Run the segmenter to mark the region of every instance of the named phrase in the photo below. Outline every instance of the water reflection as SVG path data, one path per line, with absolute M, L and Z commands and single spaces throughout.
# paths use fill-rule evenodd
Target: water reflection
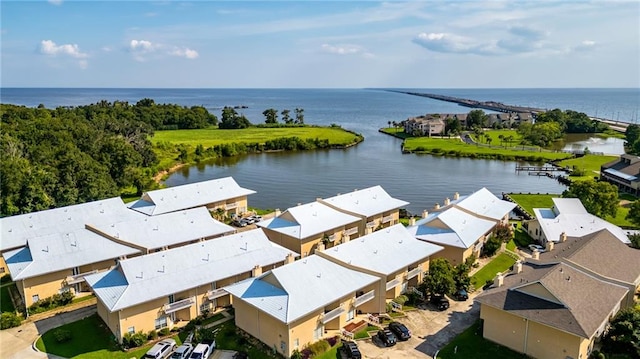
M 604 138 L 595 136 L 592 134 L 567 134 L 563 139 L 554 143 L 553 148 L 554 150 L 582 151 L 586 148 L 593 153 L 602 153 L 606 154 L 619 155 L 624 153 L 624 140 L 619 138 L 611 137 Z

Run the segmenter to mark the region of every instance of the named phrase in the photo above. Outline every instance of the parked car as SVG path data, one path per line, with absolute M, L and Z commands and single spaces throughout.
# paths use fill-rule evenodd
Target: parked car
M 439 294 L 433 294 L 435 295 L 431 295 L 430 300 L 431 303 L 435 305 L 439 310 L 443 311 L 449 308 L 450 304 L 448 299 L 443 295 Z
M 397 338 L 404 341 L 410 339 L 411 337 L 411 332 L 404 324 L 397 322 L 390 322 L 388 328 L 389 330 L 394 333 Z
M 147 351 L 143 358 L 146 359 L 162 359 L 167 358 L 176 347 L 176 343 L 174 339 L 169 338 L 161 341 L 157 343 Z
M 245 227 L 250 223 L 243 218 L 239 219 L 236 219 L 232 221 L 232 225 L 236 226 L 237 227 Z
M 248 359 L 248 354 L 245 352 L 239 351 L 234 354 L 233 355 L 232 359 Z
M 347 358 L 352 359 L 361 359 L 362 355 L 356 343 L 351 341 L 343 341 L 342 344 L 341 350 L 343 351 Z
M 253 222 L 251 223 L 256 223 L 261 221 L 262 220 L 262 216 L 258 215 L 251 215 L 253 216 L 249 216 L 248 219 L 249 219 Z
M 215 340 L 203 340 L 200 344 L 196 345 L 196 346 L 188 359 L 207 359 L 215 349 Z
M 193 345 L 192 345 L 188 343 L 184 343 L 178 347 L 173 353 L 171 357 L 171 359 L 187 359 L 193 350 Z
M 464 289 L 458 289 L 454 294 L 455 299 L 459 301 L 466 301 L 468 298 L 468 294 L 466 290 Z
M 532 252 L 536 251 L 536 250 L 541 253 L 546 251 L 545 247 L 541 246 L 542 245 L 533 244 L 529 244 L 528 247 Z
M 384 330 L 379 330 L 377 334 L 378 339 L 382 342 L 382 344 L 386 346 L 386 347 L 393 346 L 396 344 L 397 340 L 396 336 L 388 329 L 382 329 Z

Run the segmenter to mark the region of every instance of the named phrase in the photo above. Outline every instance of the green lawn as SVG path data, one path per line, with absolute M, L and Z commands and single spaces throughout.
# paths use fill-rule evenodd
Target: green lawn
M 472 276 L 472 283 L 476 289 L 482 288 L 488 280 L 492 280 L 498 272 L 505 272 L 515 263 L 515 259 L 506 254 L 501 253 L 492 260 Z
M 534 215 L 533 208 L 551 208 L 553 204 L 552 198 L 556 197 L 561 197 L 561 194 L 511 194 L 510 192 L 509 196 L 519 205 L 532 215 Z
M 380 130 L 383 132 L 392 135 L 396 137 L 404 139 L 407 138 L 412 137 L 412 136 L 404 132 L 404 128 L 402 127 L 398 127 L 396 128 L 384 128 Z
M 638 228 L 637 226 L 625 218 L 629 211 L 629 208 L 625 207 L 619 206 L 617 212 L 616 217 L 606 216 L 604 219 L 609 222 L 618 226 L 625 228 L 635 229 Z
M 15 283 L 11 281 L 10 276 L 5 274 L 2 279 L 0 290 L 0 308 L 1 312 L 15 312 L 15 308 L 13 305 L 9 291 L 9 288 L 12 287 L 17 290 Z
M 431 153 L 429 154 L 476 158 L 493 158 L 507 160 L 512 160 L 521 159 L 536 162 L 542 162 L 552 160 L 564 159 L 572 156 L 571 154 L 563 153 L 540 151 L 542 152 L 534 151 L 519 150 L 515 148 L 502 148 L 499 146 L 487 147 L 467 144 L 458 139 L 419 137 L 411 137 L 404 140 L 404 150 L 409 151 Z
M 507 348 L 489 341 L 483 338 L 480 321 L 478 321 L 455 338 L 437 354 L 438 359 L 458 359 L 462 358 L 485 359 L 493 359 L 497 358 L 504 359 L 518 359 L 527 358 L 526 355 L 518 353 Z
M 493 146 L 512 147 L 517 147 L 522 140 L 522 136 L 515 130 L 503 129 L 505 130 L 485 130 L 484 133 L 492 139 L 490 144 Z M 483 135 L 480 141 L 478 139 L 472 132 L 471 134 L 472 138 L 476 141 L 481 143 L 486 143 L 486 137 Z M 512 135 L 512 140 L 509 142 L 501 141 L 500 138 L 501 134 L 505 138 Z
M 63 325 L 59 328 L 53 329 L 47 332 L 36 342 L 36 347 L 40 350 L 52 354 L 67 358 L 87 359 L 110 358 L 118 359 L 141 358 L 152 345 L 150 344 L 128 352 L 123 352 L 116 343 L 113 335 L 97 314 L 91 316 L 81 320 Z M 70 341 L 63 343 L 59 343 L 55 340 L 54 333 L 56 329 L 70 330 L 72 337 Z M 179 345 L 181 342 L 177 335 L 174 338 Z
M 619 156 L 612 156 L 586 155 L 582 157 L 563 160 L 557 163 L 559 166 L 572 168 L 576 168 L 585 171 L 584 175 L 580 176 L 570 176 L 571 180 L 583 180 L 592 179 L 595 177 L 599 176 L 600 167 L 604 164 L 615 160 Z
M 511 239 L 506 245 L 506 249 L 513 251 L 515 251 L 516 247 L 516 242 L 515 244 L 514 239 Z
M 522 226 L 519 226 L 514 232 L 514 238 L 513 240 L 514 246 L 525 248 L 530 244 L 534 243 L 535 242 Z
M 315 357 L 312 359 L 337 359 L 342 358 L 338 354 L 338 350 L 341 346 L 341 344 L 336 345 L 326 352 Z
M 183 144 L 194 147 L 201 144 L 206 148 L 216 145 L 227 143 L 264 143 L 269 140 L 286 137 L 298 137 L 302 139 L 328 139 L 331 145 L 347 145 L 353 143 L 356 139 L 356 135 L 337 127 L 293 127 L 261 128 L 255 127 L 235 130 L 231 129 L 223 129 L 211 128 L 205 129 L 183 130 L 156 131 L 151 141 L 155 144 L 162 142 L 170 142 L 174 144 Z

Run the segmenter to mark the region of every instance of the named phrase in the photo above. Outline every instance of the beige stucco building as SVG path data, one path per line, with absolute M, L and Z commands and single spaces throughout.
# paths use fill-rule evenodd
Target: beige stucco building
M 260 228 L 240 233 L 120 261 L 118 266 L 108 271 L 88 276 L 85 279 L 98 299 L 98 313 L 119 341 L 126 332 L 149 331 L 183 325 L 204 312 L 231 304 L 229 294 L 220 288 L 245 279 L 261 275 L 263 271 L 267 271 L 293 261 L 297 254 L 269 241 Z
M 269 271 L 256 278 L 252 278 L 225 288 L 232 296 L 232 303 L 235 310 L 235 320 L 237 326 L 286 357 L 290 356 L 295 349 L 301 350 L 305 345 L 339 333 L 340 329 L 355 319 L 357 312 L 378 312 L 379 305 L 384 295 L 378 292 L 379 277 L 348 268 L 316 255 L 310 255 L 291 264 Z

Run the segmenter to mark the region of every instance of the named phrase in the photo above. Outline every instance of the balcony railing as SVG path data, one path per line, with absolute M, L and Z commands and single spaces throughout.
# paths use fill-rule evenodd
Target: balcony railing
M 355 306 L 357 307 L 375 298 L 375 290 L 372 290 L 359 296 L 355 298 Z
M 181 300 L 168 304 L 166 304 L 163 308 L 163 310 L 165 314 L 169 314 L 177 311 L 180 310 L 188 308 L 195 304 L 195 302 L 196 302 L 194 297 L 190 297 L 185 299 Z
M 238 207 L 238 203 L 237 202 L 235 203 L 231 203 L 225 204 L 225 209 L 227 210 L 234 209 Z
M 330 242 L 334 242 L 336 240 L 337 236 L 334 234 L 333 234 L 329 236 L 328 235 L 327 240 Z
M 382 222 L 383 223 L 387 223 L 392 221 L 393 219 L 393 215 L 388 215 L 390 216 L 383 217 Z
M 407 273 L 407 279 L 411 279 L 417 276 L 421 273 L 421 269 L 422 268 L 418 267 L 411 270 Z
M 396 278 L 386 283 L 386 289 L 387 291 L 397 286 L 401 283 L 400 279 Z
M 343 313 L 345 312 L 345 309 L 341 306 L 338 307 L 328 312 L 324 313 L 321 320 L 323 324 L 325 324 L 334 319 L 338 317 Z
M 356 227 L 355 227 L 345 230 L 344 234 L 346 235 L 350 235 L 354 234 L 358 232 L 358 228 Z
M 375 221 L 371 221 L 366 223 L 366 227 L 373 228 L 371 227 L 375 227 Z
M 211 290 L 206 293 L 207 297 L 209 300 L 213 300 L 217 298 L 222 297 L 228 294 L 228 292 L 222 288 L 218 288 L 218 289 Z
M 69 276 L 65 279 L 65 281 L 67 285 L 71 285 L 83 282 L 86 281 L 84 277 L 93 274 L 98 273 L 98 270 L 95 270 L 87 272 Z

